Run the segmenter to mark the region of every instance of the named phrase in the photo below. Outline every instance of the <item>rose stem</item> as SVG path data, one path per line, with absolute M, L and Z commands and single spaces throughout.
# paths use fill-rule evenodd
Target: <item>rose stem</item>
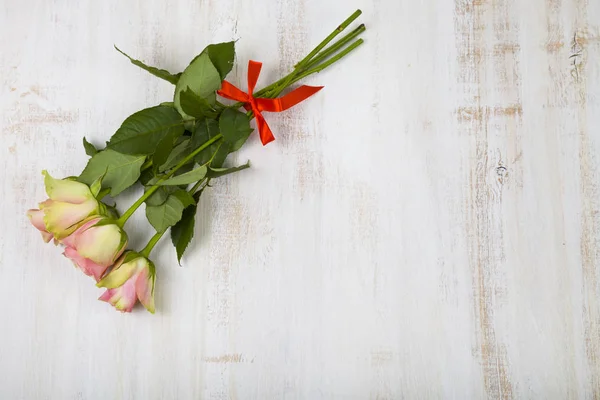
M 341 24 L 304 58 L 300 62 L 296 64 L 294 71 L 285 77 L 257 92 L 255 96 L 276 97 L 290 85 L 308 76 L 321 71 L 338 61 L 362 44 L 363 40 L 359 39 L 343 51 L 330 59 L 326 63 L 318 64 L 329 56 L 333 54 L 353 39 L 366 30 L 364 23 L 326 49 L 321 52 L 333 39 L 343 31 L 355 20 L 362 14 L 362 10 L 357 10 Z M 172 170 L 158 181 L 159 183 L 167 179 L 174 174 L 174 172 L 190 161 L 196 155 L 210 145 L 221 139 L 222 135 L 217 135 L 197 149 L 182 161 Z M 159 188 L 158 184 L 152 187 L 122 215 L 117 222 L 122 226 L 145 200 Z M 141 170 L 144 170 L 152 166 L 152 160 L 148 160 L 142 165 Z M 239 108 L 242 104 L 241 102 L 233 105 L 232 108 Z
M 364 43 L 363 39 L 359 39 L 356 41 L 334 57 L 323 63 L 314 68 L 304 72 L 293 79 L 290 84 L 292 84 L 308 76 L 321 71 L 338 61 L 347 55 L 358 47 Z
M 294 71 L 276 82 L 266 87 L 255 93 L 255 97 L 265 97 L 266 93 L 275 89 L 279 93 L 285 89 L 295 77 L 298 73 L 302 71 L 305 63 L 309 63 L 322 49 L 362 14 L 362 10 L 357 10 L 343 22 L 303 59 L 295 65 Z M 231 106 L 231 108 L 238 108 L 242 106 L 243 102 L 238 102 Z M 281 90 L 279 86 L 283 86 Z
M 154 235 L 152 237 L 142 251 L 140 251 L 140 254 L 147 258 L 149 258 L 149 256 L 152 250 L 161 238 L 166 231 L 167 230 L 160 232 L 158 232 Z
M 325 59 L 339 50 L 346 44 L 366 30 L 365 24 L 361 24 L 361 25 L 329 47 L 319 53 L 300 71 L 295 71 L 283 78 L 257 92 L 255 97 L 269 97 L 268 92 L 278 87 L 287 80 L 290 76 L 294 76 L 301 72 L 308 70 L 321 62 Z
M 351 32 L 332 45 L 321 52 L 306 65 L 305 70 L 317 65 L 330 56 L 335 53 L 344 46 L 366 30 L 365 24 L 361 24 L 361 25 Z
M 191 153 L 179 163 L 166 175 L 159 179 L 159 181 L 143 194 L 117 221 L 117 223 L 121 228 L 142 203 L 156 191 L 160 187 L 159 184 L 169 178 L 179 169 L 185 165 L 190 161 L 198 154 L 205 149 L 223 138 L 223 134 L 218 134 L 206 142 Z
M 165 231 L 159 232 L 152 236 L 152 237 L 144 248 L 140 253 L 147 258 L 149 258 L 150 253 L 161 238 L 165 234 L 167 230 L 163 230 Z M 200 190 L 202 191 L 208 184 L 209 179 L 203 178 L 196 183 L 188 192 L 193 195 L 194 195 L 196 191 L 204 181 L 207 181 L 205 186 Z

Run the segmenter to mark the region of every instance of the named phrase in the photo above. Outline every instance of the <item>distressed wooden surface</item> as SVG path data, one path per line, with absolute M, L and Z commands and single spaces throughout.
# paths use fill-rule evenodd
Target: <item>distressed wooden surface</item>
M 21 399 L 600 399 L 600 2 L 581 0 L 136 0 L 3 0 L 0 5 L 0 186 L 3 196 L 0 220 L 0 399 Z M 327 89 L 289 113 L 267 117 L 278 140 L 264 149 L 255 136 L 235 159 L 252 161 L 253 169 L 218 181 L 201 204 L 194 248 L 179 268 L 167 239 L 155 257 L 159 272 L 156 294 L 158 313 L 122 315 L 96 299 L 101 292 L 51 245 L 44 245 L 23 214 L 44 197 L 40 170 L 59 176 L 78 174 L 85 164 L 81 135 L 100 145 L 131 112 L 169 99 L 173 87 L 132 66 L 112 48 L 113 44 L 152 64 L 177 72 L 208 43 L 238 38 L 238 63 L 230 79 L 243 84 L 248 58 L 264 61 L 263 85 L 279 76 L 356 8 L 363 8 L 367 44 L 336 68 L 308 81 Z M 133 246 L 139 246 L 152 234 L 140 215 L 129 227 Z M 139 194 L 131 190 L 120 203 L 121 210 Z

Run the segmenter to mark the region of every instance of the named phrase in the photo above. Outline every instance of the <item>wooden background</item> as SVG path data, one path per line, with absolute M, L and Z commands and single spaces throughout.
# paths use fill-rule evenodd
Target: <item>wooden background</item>
M 600 390 L 600 0 L 0 0 L 0 193 L 0 399 L 599 399 Z M 79 173 L 86 163 L 81 136 L 101 145 L 132 112 L 170 99 L 173 87 L 132 66 L 112 48 L 113 44 L 151 64 L 178 72 L 208 43 L 239 38 L 237 64 L 230 79 L 244 86 L 248 58 L 264 61 L 263 85 L 282 75 L 357 7 L 364 11 L 366 45 L 337 67 L 306 82 L 327 85 L 324 91 L 289 113 L 267 116 L 278 140 L 263 149 L 255 136 L 232 161 L 251 160 L 253 169 L 219 180 L 202 202 L 194 247 L 179 268 L 168 239 L 159 244 L 156 316 L 139 309 L 125 316 L 95 299 L 102 293 L 29 225 L 24 212 L 45 197 L 40 172 L 44 168 L 57 177 Z M 151 233 L 141 214 L 128 226 L 134 247 L 142 245 Z M 119 204 L 122 210 L 140 194 L 130 190 Z

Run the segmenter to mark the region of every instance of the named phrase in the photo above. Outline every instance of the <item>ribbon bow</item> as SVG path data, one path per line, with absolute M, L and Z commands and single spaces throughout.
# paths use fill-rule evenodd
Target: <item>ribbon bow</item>
M 276 99 L 256 98 L 252 95 L 262 68 L 262 63 L 254 61 L 249 61 L 248 74 L 248 93 L 244 92 L 227 81 L 223 81 L 221 89 L 217 93 L 222 97 L 245 103 L 244 108 L 249 111 L 252 110 L 256 118 L 260 137 L 262 144 L 265 145 L 275 139 L 271 130 L 262 114 L 263 111 L 270 112 L 280 112 L 288 109 L 308 98 L 323 88 L 304 85 L 281 97 Z

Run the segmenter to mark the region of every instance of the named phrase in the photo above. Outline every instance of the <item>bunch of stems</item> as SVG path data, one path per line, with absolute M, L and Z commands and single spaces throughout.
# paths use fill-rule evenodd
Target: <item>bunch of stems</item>
M 297 82 L 309 76 L 322 71 L 342 59 L 363 44 L 363 40 L 357 37 L 366 30 L 363 23 L 330 45 L 328 45 L 363 13 L 358 9 L 341 24 L 299 62 L 294 67 L 292 72 L 275 82 L 254 93 L 254 97 L 271 98 L 276 98 L 286 89 Z M 154 185 L 147 190 L 116 222 L 122 227 L 127 221 L 143 203 L 147 199 L 160 187 L 160 183 L 171 177 L 181 168 L 194 160 L 195 156 L 212 145 L 219 142 L 223 139 L 222 134 L 218 134 L 197 148 L 169 171 L 163 174 Z M 199 181 L 189 190 L 190 194 L 197 197 L 208 185 L 210 180 L 206 177 Z M 148 256 L 165 231 L 155 233 L 142 251 L 143 255 Z M 226 106 L 220 103 L 216 104 L 220 107 L 224 108 L 228 107 L 236 109 L 242 107 L 243 103 L 238 102 L 230 106 Z M 152 167 L 152 162 L 148 161 L 142 166 L 142 170 Z M 252 111 L 247 114 L 252 118 Z

